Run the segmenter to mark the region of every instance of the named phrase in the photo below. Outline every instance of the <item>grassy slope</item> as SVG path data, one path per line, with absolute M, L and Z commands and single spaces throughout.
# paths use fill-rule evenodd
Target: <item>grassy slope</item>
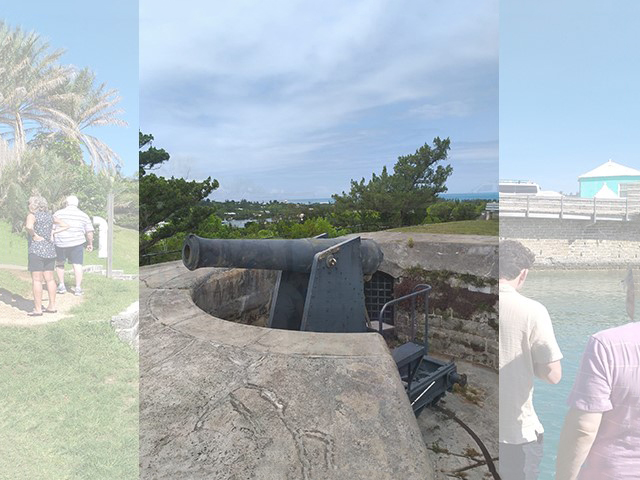
M 36 328 L 16 328 L 0 327 L 0 407 L 0 478 L 56 479 L 60 478 L 117 479 L 133 479 L 138 477 L 138 372 L 136 352 L 118 340 L 108 321 L 113 315 L 123 310 L 138 297 L 138 283 L 129 281 L 113 281 L 97 275 L 86 275 L 86 301 L 73 310 L 74 316 L 56 323 Z
M 9 271 L 0 269 L 0 287 L 8 290 L 13 293 L 21 296 L 27 298 L 32 298 L 32 286 L 30 282 L 18 277 L 14 275 Z
M 138 354 L 118 339 L 109 323 L 110 318 L 124 309 L 138 298 L 138 282 L 109 280 L 101 276 L 88 274 L 84 277 L 85 301 L 71 312 L 73 316 L 57 323 L 33 328 L 0 327 L 0 478 L 59 479 L 67 478 L 106 479 L 138 479 Z M 118 229 L 115 236 L 115 267 L 137 272 L 137 231 Z M 8 225 L 0 221 L 0 263 L 26 265 L 26 240 L 19 235 L 10 234 Z M 31 299 L 30 284 L 7 270 L 0 270 L 0 287 Z M 86 263 L 100 263 L 89 256 Z
M 116 226 L 114 229 L 114 254 L 113 269 L 123 269 L 127 273 L 137 273 L 138 269 L 138 232 L 134 230 L 121 228 Z M 8 224 L 4 221 L 0 221 L 0 264 L 6 264 L 27 266 L 27 242 L 24 235 L 12 233 Z M 106 266 L 106 259 L 99 259 L 96 251 L 89 253 L 85 252 L 85 264 L 96 264 Z
M 21 235 L 12 233 L 9 224 L 4 221 L 0 220 L 0 264 L 20 265 L 27 266 L 27 242 L 25 237 Z
M 420 225 L 415 226 L 398 228 L 389 230 L 395 232 L 418 233 L 449 234 L 479 235 L 490 236 L 498 236 L 499 230 L 499 222 L 496 218 L 491 220 L 473 220 Z

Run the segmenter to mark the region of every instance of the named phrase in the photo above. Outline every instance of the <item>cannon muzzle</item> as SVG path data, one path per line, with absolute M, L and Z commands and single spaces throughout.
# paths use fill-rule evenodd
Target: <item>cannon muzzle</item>
M 315 255 L 345 241 L 344 238 L 327 239 L 323 238 L 289 240 L 285 239 L 205 239 L 190 233 L 183 244 L 182 257 L 185 266 L 191 270 L 204 267 L 225 267 L 276 270 L 304 273 L 310 273 Z M 376 272 L 382 260 L 383 255 L 379 247 L 373 240 L 363 239 L 360 246 L 363 274 L 370 275 Z

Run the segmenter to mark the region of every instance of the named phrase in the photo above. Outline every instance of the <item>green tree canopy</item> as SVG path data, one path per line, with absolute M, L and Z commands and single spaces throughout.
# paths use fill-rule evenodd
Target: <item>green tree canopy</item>
M 426 144 L 416 150 L 414 154 L 399 157 L 393 169 L 393 174 L 389 174 L 385 165 L 380 175 L 373 174 L 368 183 L 363 177 L 359 182 L 351 180 L 351 192 L 333 196 L 338 214 L 347 216 L 349 212 L 354 212 L 362 229 L 372 229 L 405 226 L 421 222 L 426 214 L 425 210 L 427 206 L 437 200 L 437 195 L 447 191 L 446 181 L 453 171 L 452 166 L 439 164 L 447 160 L 450 144 L 449 137 L 443 140 L 436 136 L 431 146 Z
M 140 243 L 140 256 L 148 253 L 152 247 L 162 240 L 182 232 L 196 231 L 201 223 L 211 215 L 213 208 L 199 203 L 219 186 L 218 181 L 209 177 L 202 182 L 190 181 L 180 178 L 167 178 L 150 173 L 150 170 L 169 160 L 170 156 L 164 149 L 157 149 L 151 145 L 154 136 L 139 132 L 139 151 L 140 176 L 139 180 L 140 198 L 140 214 L 139 221 Z

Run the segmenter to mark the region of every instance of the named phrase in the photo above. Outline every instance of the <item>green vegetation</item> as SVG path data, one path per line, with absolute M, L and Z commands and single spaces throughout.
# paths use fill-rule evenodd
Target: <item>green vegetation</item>
M 373 173 L 370 181 L 366 182 L 363 177 L 360 182 L 352 180 L 350 192 L 332 196 L 336 203 L 336 210 L 349 218 L 363 230 L 378 230 L 391 227 L 398 227 L 421 223 L 425 217 L 425 208 L 437 200 L 437 194 L 447 192 L 445 182 L 454 170 L 450 165 L 443 166 L 438 163 L 446 161 L 450 147 L 450 140 L 435 137 L 432 146 L 425 144 L 413 154 L 399 157 L 393 168 L 393 174 L 389 174 L 385 165 L 380 176 Z
M 418 266 L 406 270 L 403 281 L 394 286 L 394 297 L 398 298 L 413 292 L 416 285 L 427 284 L 432 287 L 429 303 L 431 311 L 446 318 L 473 319 L 476 315 L 487 313 L 491 315 L 497 315 L 497 305 L 498 295 L 493 293 L 485 293 L 481 291 L 470 291 L 466 285 L 472 285 L 479 288 L 492 286 L 498 284 L 495 279 L 488 277 L 481 277 L 469 274 L 461 274 L 443 270 L 426 270 Z M 422 299 L 418 298 L 417 304 L 421 305 Z M 457 328 L 462 329 L 462 319 L 461 323 Z M 398 308 L 403 309 L 402 304 Z
M 24 279 L 19 278 L 14 275 L 9 271 L 0 269 L 0 288 L 3 288 L 15 294 L 28 298 L 32 295 L 32 287 L 30 282 Z
M 47 200 L 52 211 L 62 208 L 65 197 L 73 194 L 79 198 L 81 209 L 91 217 L 96 215 L 107 218 L 107 195 L 114 194 L 115 223 L 120 227 L 137 228 L 138 219 L 137 206 L 138 190 L 137 179 L 123 177 L 118 171 L 120 157 L 109 146 L 93 134 L 98 127 L 107 125 L 122 126 L 127 124 L 119 117 L 123 112 L 118 107 L 120 98 L 116 90 L 108 89 L 104 83 L 98 83 L 95 74 L 87 68 L 81 69 L 60 63 L 63 50 L 53 50 L 38 34 L 11 27 L 0 20 L 0 55 L 3 73 L 0 77 L 0 221 L 0 263 L 26 265 L 27 256 L 23 237 L 9 236 L 11 232 L 21 232 L 27 215 L 27 202 L 29 197 L 39 195 Z M 124 260 L 121 268 L 131 271 L 136 260 L 131 256 L 129 243 L 119 256 Z
M 86 68 L 82 69 L 60 64 L 63 49 L 52 50 L 47 42 L 34 32 L 26 32 L 19 28 L 12 28 L 0 20 L 0 58 L 2 58 L 3 74 L 0 78 L 0 129 L 13 141 L 10 149 L 5 139 L 0 139 L 0 167 L 7 162 L 19 161 L 22 154 L 29 147 L 28 132 L 36 130 L 46 135 L 42 138 L 50 138 L 59 133 L 65 138 L 82 147 L 89 154 L 91 168 L 97 170 L 114 171 L 119 162 L 119 156 L 99 139 L 87 133 L 87 129 L 107 125 L 126 125 L 118 116 L 123 112 L 117 107 L 120 98 L 116 90 L 107 89 L 105 84 L 97 84 L 95 74 Z M 23 183 L 23 178 L 13 177 L 17 183 Z M 41 145 L 32 145 L 37 150 Z
M 0 220 L 0 264 L 26 266 L 28 258 L 27 245 L 27 241 L 24 235 L 13 233 L 11 227 L 8 222 Z
M 138 282 L 114 281 L 95 275 L 86 275 L 84 284 L 86 292 L 84 302 L 72 311 L 73 316 L 57 323 L 33 328 L 18 328 L 0 327 L 0 407 L 0 470 L 2 478 L 50 479 L 55 478 L 114 479 L 138 479 L 138 374 L 137 353 L 118 339 L 109 323 L 110 317 L 123 310 L 138 297 Z M 3 274 L 0 278 L 0 286 L 19 294 L 24 284 Z
M 136 230 L 115 226 L 113 240 L 113 269 L 124 270 L 124 273 L 137 274 L 139 269 L 138 253 L 137 249 L 138 235 Z M 102 259 L 98 258 L 98 253 L 96 249 L 89 253 L 85 252 L 85 264 L 98 264 L 106 267 L 106 259 Z M 93 240 L 96 247 L 97 247 L 97 240 Z
M 414 266 L 406 270 L 406 275 L 414 278 L 418 278 L 429 284 L 435 284 L 445 282 L 456 281 L 476 287 L 495 286 L 499 282 L 495 279 L 490 277 L 480 277 L 475 275 L 463 273 L 458 273 L 446 270 L 427 270 L 419 266 Z
M 452 222 L 477 219 L 485 211 L 487 201 L 481 200 L 467 200 L 463 201 L 457 200 L 451 201 L 439 201 L 432 204 L 426 209 L 426 216 L 424 223 L 432 224 L 433 223 Z
M 264 203 L 243 201 L 239 202 L 217 202 L 207 201 L 203 202 L 217 213 L 210 215 L 196 227 L 188 232 L 207 238 L 307 238 L 323 233 L 328 233 L 330 238 L 360 231 L 359 226 L 354 226 L 345 221 L 345 217 L 336 208 L 335 204 L 302 204 L 275 202 Z M 498 236 L 498 220 L 471 220 L 404 227 L 390 230 L 403 232 L 422 233 L 468 234 L 494 236 Z M 179 259 L 183 241 L 187 232 L 180 232 L 170 237 L 159 241 L 148 252 L 153 254 L 142 259 L 144 264 L 161 262 Z M 255 219 L 246 223 L 243 227 L 235 227 L 228 223 L 234 220 L 244 220 L 248 218 Z M 483 210 L 485 202 L 469 201 L 474 207 L 468 211 L 475 211 L 479 204 Z M 454 207 L 460 202 L 441 201 L 440 203 L 452 203 Z M 415 242 L 414 238 L 410 239 L 408 245 Z
M 138 282 L 113 281 L 90 273 L 84 277 L 84 300 L 70 311 L 71 316 L 54 323 L 35 327 L 0 327 L 0 477 L 36 479 L 138 479 L 138 354 L 118 339 L 108 320 L 138 299 Z M 137 272 L 136 232 L 130 230 L 137 227 L 137 181 L 118 173 L 119 155 L 93 133 L 102 125 L 126 125 L 120 118 L 119 93 L 97 82 L 94 72 L 60 63 L 63 50 L 53 50 L 38 34 L 11 27 L 0 21 L 0 170 L 0 264 L 27 265 L 27 241 L 22 231 L 27 212 L 27 198 L 37 195 L 45 197 L 52 211 L 61 208 L 65 196 L 76 195 L 80 201 L 80 208 L 91 216 L 107 217 L 107 197 L 110 192 L 115 196 L 114 268 Z M 28 272 L 0 269 L 0 287 L 16 295 L 32 299 Z M 104 263 L 95 252 L 87 255 L 86 263 Z
M 182 234 L 193 231 L 210 216 L 213 211 L 209 206 L 200 204 L 210 193 L 218 187 L 218 182 L 210 177 L 202 182 L 190 181 L 180 178 L 167 178 L 155 175 L 149 171 L 169 160 L 170 156 L 164 149 L 159 149 L 152 146 L 153 136 L 139 132 L 139 174 L 140 188 L 139 251 L 141 256 L 153 251 L 154 246 L 163 240 Z
M 439 446 L 441 445 L 437 442 L 433 442 L 430 448 L 434 453 L 439 454 L 448 454 L 449 450 L 445 447 Z
M 499 223 L 496 218 L 491 220 L 467 220 L 463 221 L 429 224 L 397 228 L 388 230 L 394 232 L 427 233 L 436 234 L 453 234 L 494 236 L 498 236 L 499 232 Z
M 116 226 L 114 229 L 114 251 L 113 268 L 122 270 L 126 273 L 136 274 L 138 271 L 138 253 L 136 248 L 135 248 L 138 236 L 136 230 L 121 228 Z M 6 264 L 22 266 L 27 266 L 27 241 L 24 234 L 20 234 L 12 233 L 10 227 L 6 221 L 0 221 L 0 264 Z M 98 253 L 96 248 L 93 252 L 85 252 L 84 264 L 94 264 L 106 266 L 106 259 L 98 258 Z M 97 235 L 94 239 L 94 243 L 97 248 Z
M 453 392 L 459 395 L 471 403 L 479 406 L 483 406 L 483 402 L 486 396 L 486 392 L 479 388 L 469 385 L 460 386 L 458 383 L 453 386 Z
M 374 173 L 370 181 L 351 182 L 351 192 L 333 196 L 334 203 L 303 204 L 273 201 L 266 203 L 243 200 L 218 202 L 204 198 L 219 185 L 209 178 L 202 182 L 188 182 L 182 179 L 155 177 L 149 170 L 169 160 L 169 153 L 149 145 L 153 136 L 140 133 L 141 214 L 140 227 L 140 242 L 141 264 L 147 264 L 179 259 L 184 238 L 190 233 L 209 238 L 304 238 L 326 233 L 332 238 L 350 233 L 381 230 L 393 226 L 403 227 L 391 231 L 398 231 L 490 235 L 497 235 L 497 221 L 475 221 L 484 211 L 487 202 L 482 200 L 448 201 L 439 198 L 438 194 L 446 191 L 445 181 L 452 172 L 451 166 L 438 165 L 447 159 L 451 141 L 434 138 L 432 146 L 425 144 L 413 154 L 399 157 L 390 175 L 385 167 L 379 176 Z M 408 246 L 414 245 L 413 239 L 408 239 Z

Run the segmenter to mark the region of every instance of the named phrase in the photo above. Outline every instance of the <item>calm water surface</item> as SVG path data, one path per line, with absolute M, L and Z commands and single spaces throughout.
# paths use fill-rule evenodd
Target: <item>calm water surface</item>
M 625 307 L 625 292 L 621 282 L 627 272 L 621 270 L 608 271 L 531 272 L 521 292 L 525 295 L 542 303 L 546 306 L 552 319 L 557 340 L 564 356 L 562 361 L 563 377 L 559 385 L 551 385 L 536 380 L 534 395 L 534 406 L 545 429 L 545 453 L 541 469 L 540 480 L 553 480 L 558 440 L 568 407 L 566 401 L 573 385 L 581 357 L 589 335 L 601 330 L 629 322 Z

